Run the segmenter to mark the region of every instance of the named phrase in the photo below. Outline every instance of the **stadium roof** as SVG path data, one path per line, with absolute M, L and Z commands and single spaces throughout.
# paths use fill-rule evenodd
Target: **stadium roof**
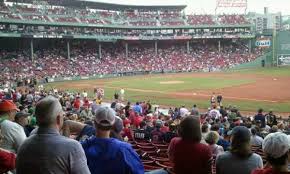
M 102 2 L 94 0 L 63 0 L 63 1 L 62 5 L 69 6 L 84 7 L 88 7 L 96 9 L 113 10 L 128 10 L 133 9 L 152 10 L 159 10 L 157 9 L 170 10 L 174 9 L 177 10 L 182 10 L 187 7 L 185 6 L 187 5 L 131 5 L 112 3 Z

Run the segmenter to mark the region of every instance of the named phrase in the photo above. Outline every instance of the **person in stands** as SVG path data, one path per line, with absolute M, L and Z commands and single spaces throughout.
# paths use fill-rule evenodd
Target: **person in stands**
M 1 174 L 15 169 L 16 155 L 13 153 L 8 151 L 1 148 L 0 149 L 0 172 Z M 0 133 L 1 135 L 1 131 Z
M 257 116 L 256 114 L 254 118 L 254 119 L 256 122 L 259 121 L 261 122 L 261 128 L 265 128 L 266 124 L 266 120 L 264 115 L 263 114 L 263 109 L 259 109 L 258 112 Z
M 15 166 L 16 160 L 16 154 L 15 154 L 4 149 L 0 148 L 0 173 L 3 174 L 1 173 L 6 173 L 6 172 L 14 170 L 16 165 Z M 1 128 L 0 131 L 0 145 L 3 139 L 3 137 L 1 133 Z
M 137 140 L 149 140 L 149 136 L 151 136 L 146 132 L 145 127 L 146 129 L 146 122 L 144 121 L 143 120 L 140 124 L 140 128 L 136 129 L 134 132 L 134 139 Z
M 250 139 L 251 141 L 251 136 L 250 132 L 247 127 L 241 126 L 237 126 L 232 130 L 231 135 L 231 146 L 230 151 L 226 152 L 225 153 L 218 156 L 216 160 L 216 173 L 219 174 L 251 174 L 251 171 L 258 168 L 262 168 L 263 167 L 263 163 L 262 158 L 258 155 L 254 153 L 252 153 Z
M 252 133 L 251 138 L 251 144 L 254 146 L 262 146 L 263 140 L 263 138 L 257 135 L 257 130 L 254 126 L 252 129 L 251 127 L 251 135 Z
M 126 173 L 135 174 L 144 174 L 144 168 L 141 161 L 139 157 L 135 151 L 130 144 L 120 141 L 114 138 L 110 138 L 110 131 L 115 121 L 115 114 L 114 110 L 108 107 L 100 107 L 96 112 L 94 121 L 96 128 L 96 135 L 90 138 L 83 141 L 82 144 L 84 150 L 87 158 L 87 163 L 91 173 L 94 174 L 100 173 L 105 174 L 128 174 Z
M 207 142 L 212 152 L 213 156 L 217 156 L 223 153 L 224 151 L 223 147 L 218 145 L 217 146 L 218 139 L 219 141 L 219 136 L 218 132 L 214 131 L 210 131 L 206 136 L 205 138 L 206 144 Z
M 174 172 L 177 174 L 207 174 L 211 173 L 211 166 L 212 154 L 210 149 L 207 145 L 200 143 L 201 139 L 201 131 L 200 126 L 199 119 L 189 116 L 183 119 L 180 124 L 179 133 L 180 137 L 176 137 L 172 139 L 168 148 L 168 153 L 170 161 L 174 164 Z
M 15 122 L 19 124 L 19 125 L 23 127 L 24 130 L 27 137 L 29 136 L 31 128 L 30 129 L 29 131 L 28 119 L 28 115 L 29 116 L 31 115 L 28 113 L 22 112 L 18 112 L 17 114 L 16 112 L 15 118 Z
M 16 105 L 11 101 L 7 100 L 4 100 L 0 102 L 0 123 L 1 133 L 3 137 L 2 142 L 0 142 L 0 147 L 9 151 L 15 153 L 17 152 L 20 146 L 24 141 L 26 137 L 23 127 L 13 121 L 15 120 L 16 111 L 19 111 Z
M 161 120 L 157 120 L 155 124 L 155 126 L 154 130 L 152 130 L 151 134 L 151 138 L 152 142 L 156 143 L 160 143 L 163 142 L 164 138 L 164 133 L 160 130 L 162 126 L 162 124 L 163 124 Z
M 81 111 L 80 116 L 80 118 L 84 118 L 86 120 L 91 120 L 91 119 L 93 116 L 91 109 L 89 106 L 90 105 L 84 105 L 83 108 L 85 108 Z
M 35 134 L 26 139 L 20 148 L 18 153 L 17 158 L 16 168 L 17 174 L 32 174 L 47 173 L 70 174 L 89 174 L 90 172 L 87 165 L 87 161 L 85 156 L 84 151 L 81 146 L 77 141 L 61 136 L 59 132 L 61 130 L 63 123 L 63 116 L 64 114 L 61 105 L 57 99 L 51 96 L 49 96 L 39 101 L 36 106 L 35 113 L 37 121 L 39 127 Z
M 266 136 L 263 143 L 263 150 L 266 156 L 267 161 L 269 165 L 265 166 L 265 168 L 263 169 L 258 169 L 252 172 L 252 174 L 290 174 L 290 169 L 289 171 L 288 166 L 290 162 L 290 151 L 289 153 L 290 147 L 290 141 L 289 137 L 285 134 L 280 132 L 275 132 L 277 133 L 272 133 Z
M 133 106 L 133 111 L 139 114 L 142 114 L 143 110 L 142 112 L 142 108 L 139 102 L 135 102 L 137 103 Z

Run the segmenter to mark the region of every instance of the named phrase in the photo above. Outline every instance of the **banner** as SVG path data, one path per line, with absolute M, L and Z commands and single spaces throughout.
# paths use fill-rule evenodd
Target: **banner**
M 68 81 L 72 80 L 72 77 L 64 77 L 63 79 L 67 81 L 68 79 Z
M 217 8 L 222 7 L 236 7 L 240 8 L 244 7 L 245 9 L 247 6 L 247 0 L 217 0 L 217 6 L 216 6 Z
M 265 40 L 261 39 L 263 40 L 257 40 L 255 45 L 258 47 L 270 47 L 271 45 L 271 40 Z

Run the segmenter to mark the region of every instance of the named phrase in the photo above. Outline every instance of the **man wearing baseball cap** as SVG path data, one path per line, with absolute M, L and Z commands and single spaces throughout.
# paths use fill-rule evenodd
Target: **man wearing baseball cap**
M 144 168 L 141 161 L 136 153 L 130 144 L 120 141 L 114 138 L 110 138 L 110 131 L 113 127 L 115 120 L 115 111 L 108 107 L 101 107 L 96 111 L 96 115 L 94 121 L 96 128 L 96 135 L 82 142 L 83 147 L 87 158 L 87 163 L 92 174 L 102 173 L 103 174 L 114 174 L 112 173 L 125 174 L 129 173 L 132 174 L 144 174 Z
M 23 142 L 26 138 L 26 136 L 22 126 L 14 122 L 16 112 L 19 111 L 19 110 L 15 104 L 11 101 L 7 100 L 4 100 L 0 102 L 0 123 L 1 133 L 3 137 L 2 143 L 0 145 L 1 148 L 5 149 L 14 153 L 16 153 L 18 149 Z
M 28 125 L 28 119 L 29 121 L 28 117 L 31 115 L 29 113 L 23 112 L 17 112 L 15 116 L 15 122 L 19 124 L 21 126 L 22 126 L 27 137 L 28 137 L 30 133 L 33 129 L 33 128 Z
M 262 145 L 264 153 L 265 153 L 267 160 L 267 162 L 271 165 L 262 169 L 256 170 L 251 173 L 253 174 L 290 174 L 290 171 L 288 170 L 288 166 L 290 159 L 290 152 L 289 154 L 290 146 L 290 142 L 289 138 L 286 134 L 279 132 L 275 132 L 277 133 L 272 133 L 266 136 Z

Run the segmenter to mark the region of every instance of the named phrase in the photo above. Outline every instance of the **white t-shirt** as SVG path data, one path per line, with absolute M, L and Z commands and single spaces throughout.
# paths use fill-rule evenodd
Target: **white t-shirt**
M 219 119 L 221 116 L 220 112 L 218 112 L 220 111 L 216 109 L 212 109 L 209 113 L 209 116 L 212 118 Z
M 187 116 L 185 115 L 189 113 L 189 112 L 187 108 L 182 108 L 184 107 L 180 108 L 180 116 L 182 117 Z
M 0 125 L 1 129 L 1 132 L 3 139 L 0 145 L 0 147 L 14 153 L 16 153 L 20 146 L 26 138 L 26 136 L 23 127 L 18 124 L 8 120 L 4 120 Z
M 88 96 L 87 92 L 84 92 L 82 93 L 83 97 L 87 97 Z
M 33 95 L 32 94 L 28 94 L 26 97 L 27 101 L 31 103 L 33 102 Z
M 259 136 L 255 135 L 256 136 L 251 136 L 251 144 L 255 146 L 262 146 L 263 140 L 263 138 Z

